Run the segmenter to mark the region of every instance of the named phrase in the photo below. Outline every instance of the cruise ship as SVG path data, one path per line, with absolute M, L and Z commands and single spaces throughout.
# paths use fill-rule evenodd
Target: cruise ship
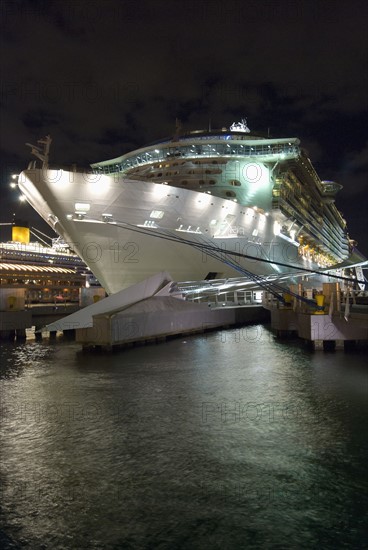
M 30 146 L 36 158 L 18 178 L 19 188 L 34 208 L 86 263 L 108 293 L 114 293 L 161 271 L 167 271 L 175 281 L 190 281 L 253 275 L 266 276 L 270 274 L 309 270 L 323 271 L 334 266 L 355 264 L 364 260 L 349 237 L 345 221 L 334 204 L 336 193 L 343 187 L 335 182 L 320 179 L 297 137 L 275 138 L 251 133 L 245 119 L 226 128 L 182 133 L 178 126 L 175 135 L 116 158 L 92 164 L 90 171 L 49 166 L 48 159 L 51 140 L 50 135 Z
M 80 301 L 81 288 L 97 287 L 99 283 L 78 255 L 72 253 L 66 244 L 60 238 L 52 239 L 35 228 L 30 229 L 25 222 L 0 224 L 11 226 L 12 240 L 7 242 L 0 242 L 0 284 L 2 289 L 10 289 L 14 291 L 24 291 L 25 304 L 29 305 L 35 303 L 42 304 L 76 302 Z M 53 241 L 51 247 L 39 234 Z M 35 237 L 42 240 L 30 240 L 31 235 Z

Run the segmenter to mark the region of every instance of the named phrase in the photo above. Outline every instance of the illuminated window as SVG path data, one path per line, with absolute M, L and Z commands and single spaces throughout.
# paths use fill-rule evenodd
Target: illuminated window
M 164 215 L 164 211 L 154 210 L 153 210 L 150 215 L 150 218 L 158 219 L 162 219 Z
M 82 212 L 88 212 L 90 209 L 90 204 L 88 203 L 75 203 L 75 211 Z

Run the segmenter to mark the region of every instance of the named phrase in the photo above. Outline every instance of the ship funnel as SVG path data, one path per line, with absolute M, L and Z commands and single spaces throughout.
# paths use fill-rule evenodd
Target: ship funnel
M 19 220 L 14 222 L 12 226 L 12 241 L 24 244 L 29 244 L 30 240 L 30 230 L 27 223 Z

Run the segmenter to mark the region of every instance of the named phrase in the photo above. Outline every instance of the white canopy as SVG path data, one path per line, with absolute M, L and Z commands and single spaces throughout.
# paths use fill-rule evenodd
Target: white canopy
M 88 328 L 93 326 L 93 316 L 101 314 L 116 312 L 123 310 L 133 304 L 157 294 L 163 289 L 172 283 L 172 277 L 166 272 L 161 272 L 137 284 L 122 290 L 96 303 L 86 307 L 64 318 L 47 325 L 43 330 L 50 331 L 58 331 L 75 329 Z

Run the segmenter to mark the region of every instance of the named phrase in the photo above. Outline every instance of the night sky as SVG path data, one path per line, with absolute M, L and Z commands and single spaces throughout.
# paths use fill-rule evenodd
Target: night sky
M 206 128 L 211 120 L 212 128 L 220 128 L 246 117 L 251 131 L 267 132 L 276 137 L 300 137 L 321 179 L 335 180 L 345 186 L 335 202 L 348 222 L 350 236 L 358 241 L 360 250 L 368 256 L 367 231 L 367 182 L 368 160 L 367 127 L 367 4 L 363 1 L 281 1 L 155 0 L 148 1 L 2 0 L 1 7 L 1 222 L 11 222 L 13 212 L 40 228 L 47 227 L 27 204 L 19 203 L 19 191 L 10 189 L 10 176 L 26 167 L 31 157 L 25 142 L 34 143 L 49 132 L 53 139 L 50 162 L 54 164 L 78 164 L 83 166 L 120 155 L 151 141 L 174 134 L 175 118 L 181 119 L 183 130 Z M 0 240 L 8 237 L 3 229 Z

